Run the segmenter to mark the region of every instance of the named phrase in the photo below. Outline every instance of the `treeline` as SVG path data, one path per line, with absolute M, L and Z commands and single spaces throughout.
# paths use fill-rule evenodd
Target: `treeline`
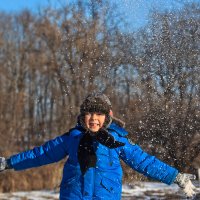
M 193 162 L 199 156 L 200 148 L 199 136 L 200 132 L 200 86 L 199 69 L 200 4 L 188 4 L 178 11 L 153 12 L 149 24 L 144 28 L 132 33 L 126 33 L 126 22 L 108 1 L 93 1 L 89 4 L 80 1 L 74 4 L 68 4 L 56 9 L 50 6 L 36 13 L 26 10 L 14 15 L 0 13 L 0 119 L 0 156 L 6 156 L 40 145 L 45 141 L 65 132 L 75 125 L 81 102 L 86 95 L 93 91 L 103 91 L 110 97 L 115 115 L 125 121 L 129 135 L 133 142 L 138 143 L 147 151 L 181 170 L 188 171 L 193 170 Z M 0 174 L 1 190 L 6 191 L 18 189 L 38 189 L 39 186 L 53 188 L 57 180 L 58 172 L 54 170 L 50 176 L 48 172 L 54 169 L 48 166 L 48 170 L 39 169 L 41 176 L 35 175 L 35 169 L 20 173 L 21 179 L 13 172 Z M 30 176 L 39 178 L 41 184 L 34 185 L 34 181 L 28 181 Z M 27 187 L 23 184 L 15 184 L 27 180 Z M 50 177 L 49 184 L 44 183 Z M 127 168 L 126 173 L 130 172 Z

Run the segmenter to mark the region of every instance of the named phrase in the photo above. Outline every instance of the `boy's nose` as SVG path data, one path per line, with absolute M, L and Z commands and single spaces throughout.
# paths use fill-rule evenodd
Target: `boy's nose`
M 95 118 L 96 116 L 96 114 L 95 113 L 91 113 L 91 118 Z

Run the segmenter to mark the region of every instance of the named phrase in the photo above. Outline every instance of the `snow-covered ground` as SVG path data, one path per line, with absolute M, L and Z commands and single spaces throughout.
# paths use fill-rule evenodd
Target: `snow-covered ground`
M 186 199 L 185 197 L 179 189 L 177 185 L 173 184 L 170 186 L 164 185 L 166 184 L 151 182 L 140 182 L 136 183 L 127 185 L 123 185 L 123 187 L 122 200 L 179 200 Z M 6 193 L 0 193 L 0 200 L 58 200 L 59 196 L 58 192 L 52 191 L 46 191 L 41 191 L 20 192 Z M 200 200 L 200 191 L 195 198 L 192 198 L 196 200 Z M 199 182 L 195 182 L 195 186 L 196 185 L 199 190 L 200 188 L 200 184 Z

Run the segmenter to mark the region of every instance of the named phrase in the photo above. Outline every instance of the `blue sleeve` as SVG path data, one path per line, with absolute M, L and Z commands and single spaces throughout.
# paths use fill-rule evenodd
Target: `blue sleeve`
M 63 135 L 58 137 L 54 139 L 47 142 L 41 146 L 33 148 L 33 149 L 14 155 L 10 157 L 10 166 L 16 170 L 22 170 L 34 167 L 38 167 L 44 165 L 56 162 L 62 159 L 66 156 L 68 155 L 68 151 L 70 147 L 71 141 L 71 137 L 66 134 Z
M 119 154 L 122 160 L 128 165 L 135 170 L 144 175 L 153 179 L 160 181 L 169 185 L 174 181 L 178 173 L 178 170 L 172 167 L 161 161 L 154 156 L 152 156 L 143 151 L 139 146 L 135 144 L 131 144 L 126 138 L 121 138 L 121 142 L 125 142 L 125 146 L 118 148 L 119 150 Z

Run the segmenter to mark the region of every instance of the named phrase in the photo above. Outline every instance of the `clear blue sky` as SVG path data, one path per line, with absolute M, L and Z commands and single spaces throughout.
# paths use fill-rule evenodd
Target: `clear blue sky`
M 175 8 L 178 9 L 183 5 L 183 2 L 200 2 L 200 0 L 109 0 L 116 3 L 119 7 L 121 11 L 127 19 L 132 25 L 132 28 L 130 25 L 130 29 L 134 29 L 142 26 L 147 23 L 148 19 L 148 15 L 151 9 L 153 8 L 158 10 L 173 9 Z M 19 12 L 23 9 L 27 8 L 34 11 L 47 5 L 48 4 L 48 0 L 0 0 L 0 11 L 9 12 L 7 13 L 14 12 Z M 51 4 L 55 7 L 59 5 L 58 1 L 70 2 L 74 0 L 50 0 Z M 83 1 L 87 1 L 89 0 L 85 0 Z
M 37 9 L 38 6 L 43 6 L 47 5 L 48 1 L 46 0 L 0 0 L 0 10 L 3 11 L 10 12 L 14 12 L 19 11 L 26 8 L 33 9 Z

